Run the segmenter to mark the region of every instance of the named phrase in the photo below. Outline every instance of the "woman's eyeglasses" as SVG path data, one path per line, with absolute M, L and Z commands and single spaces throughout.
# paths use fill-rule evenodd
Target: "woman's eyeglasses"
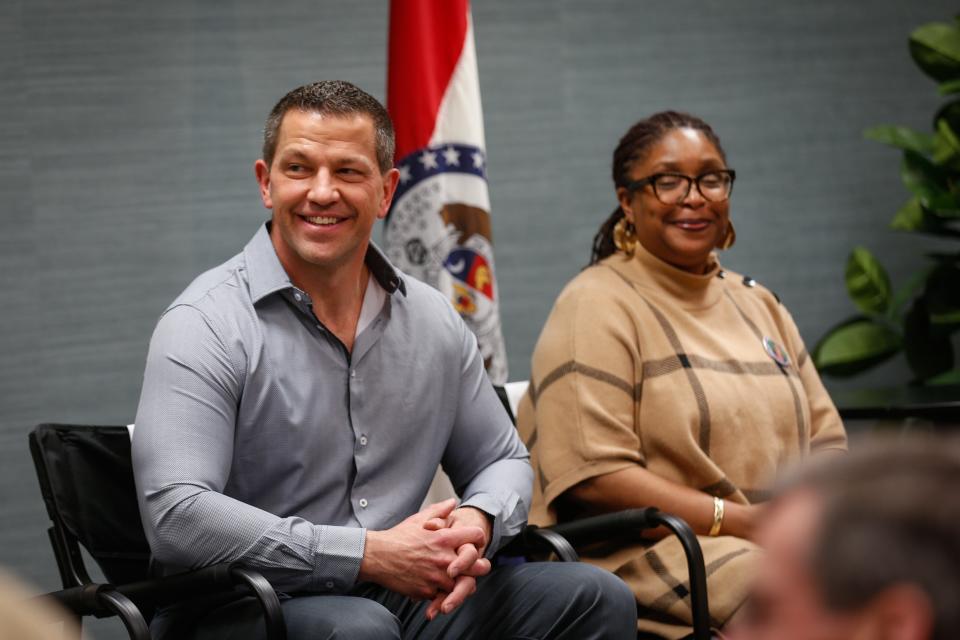
M 723 202 L 729 198 L 736 175 L 735 171 L 731 169 L 726 169 L 706 172 L 695 177 L 677 173 L 658 173 L 629 183 L 625 188 L 631 193 L 651 184 L 655 197 L 664 204 L 678 204 L 687 198 L 694 183 L 702 197 L 711 202 Z

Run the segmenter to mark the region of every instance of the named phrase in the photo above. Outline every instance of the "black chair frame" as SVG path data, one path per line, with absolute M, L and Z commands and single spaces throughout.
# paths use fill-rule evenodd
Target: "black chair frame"
M 54 600 L 74 616 L 79 624 L 83 617 L 90 615 L 97 617 L 117 616 L 123 623 L 130 637 L 136 640 L 149 639 L 148 621 L 156 607 L 214 593 L 237 592 L 237 597 L 248 594 L 256 598 L 263 609 L 268 640 L 286 640 L 286 629 L 277 595 L 267 580 L 257 572 L 236 564 L 224 563 L 161 578 L 149 578 L 149 549 L 137 515 L 137 523 L 127 523 L 127 535 L 133 537 L 124 550 L 114 551 L 91 548 L 76 520 L 65 517 L 65 512 L 72 506 L 65 504 L 63 482 L 68 479 L 57 477 L 57 465 L 65 464 L 52 450 L 67 440 L 82 447 L 84 438 L 103 437 L 119 452 L 119 459 L 129 462 L 129 432 L 125 426 L 86 426 L 55 424 L 40 424 L 29 434 L 29 444 L 42 494 L 51 522 L 48 533 L 63 586 L 62 590 L 42 596 Z M 118 470 L 120 484 L 115 495 L 126 501 L 136 501 L 132 471 L 128 468 Z M 85 546 L 110 583 L 95 583 L 90 576 L 81 553 L 81 545 Z M 94 504 L 95 498 L 87 500 L 78 496 L 79 500 Z

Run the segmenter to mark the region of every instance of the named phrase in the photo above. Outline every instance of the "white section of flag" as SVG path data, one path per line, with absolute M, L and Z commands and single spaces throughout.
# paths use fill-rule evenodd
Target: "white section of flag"
M 431 146 L 447 141 L 455 141 L 473 145 L 485 151 L 485 138 L 472 17 L 468 13 L 467 20 L 467 28 L 463 50 L 448 85 L 439 109 L 434 130 L 430 140 Z

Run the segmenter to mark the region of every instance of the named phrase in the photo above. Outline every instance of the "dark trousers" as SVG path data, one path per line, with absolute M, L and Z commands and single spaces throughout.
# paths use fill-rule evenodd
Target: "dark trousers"
M 478 589 L 462 606 L 450 614 L 427 621 L 424 615 L 428 602 L 418 602 L 374 584 L 361 584 L 347 595 L 299 595 L 281 601 L 290 640 L 365 639 L 465 639 L 488 640 L 507 639 L 624 640 L 636 637 L 636 606 L 633 594 L 621 580 L 610 573 L 582 563 L 527 563 L 519 565 L 498 567 L 478 581 Z M 160 639 L 227 640 L 263 639 L 265 635 L 261 607 L 251 598 L 243 598 L 189 619 L 172 611 L 164 612 L 155 619 L 152 628 L 153 636 Z

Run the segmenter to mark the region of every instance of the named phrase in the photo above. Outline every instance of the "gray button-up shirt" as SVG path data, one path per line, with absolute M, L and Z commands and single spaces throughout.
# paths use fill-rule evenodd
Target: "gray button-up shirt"
M 492 551 L 518 532 L 526 521 L 532 482 L 528 455 L 485 374 L 476 340 L 441 293 L 395 270 L 372 244 L 365 260 L 377 282 L 387 293 L 380 310 L 368 308 L 375 296 L 366 297 L 364 314 L 373 319 L 357 334 L 352 354 L 315 319 L 308 294 L 293 286 L 275 254 L 266 224 L 236 257 L 197 278 L 163 314 L 151 340 L 133 442 L 133 463 L 145 531 L 161 572 L 237 559 L 259 569 L 281 589 L 343 592 L 355 583 L 363 553 L 366 529 L 387 529 L 418 510 L 440 462 L 464 503 L 494 516 Z

